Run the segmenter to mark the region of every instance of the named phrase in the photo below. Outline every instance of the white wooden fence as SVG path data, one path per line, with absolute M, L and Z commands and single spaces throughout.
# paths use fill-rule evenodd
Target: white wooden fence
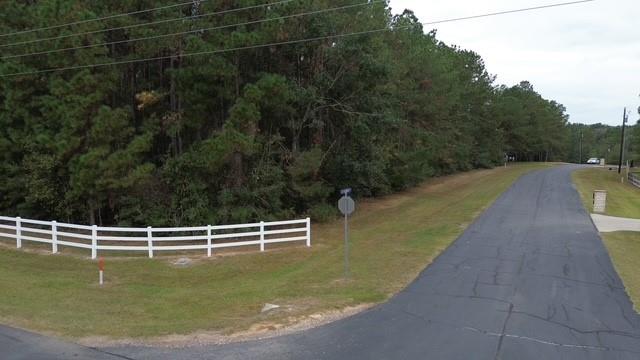
M 206 250 L 207 256 L 211 256 L 214 249 L 245 246 L 259 246 L 260 251 L 264 251 L 267 244 L 301 241 L 305 241 L 307 247 L 311 247 L 311 236 L 310 219 L 233 225 L 169 228 L 140 228 L 91 226 L 34 220 L 0 216 L 0 239 L 15 239 L 17 248 L 21 248 L 24 241 L 51 244 L 52 253 L 57 253 L 59 245 L 91 250 L 91 258 L 95 259 L 99 251 L 145 251 L 151 259 L 156 251 Z
M 640 177 L 637 175 L 633 173 L 629 173 L 628 175 L 628 179 L 631 184 L 639 188 L 640 188 Z

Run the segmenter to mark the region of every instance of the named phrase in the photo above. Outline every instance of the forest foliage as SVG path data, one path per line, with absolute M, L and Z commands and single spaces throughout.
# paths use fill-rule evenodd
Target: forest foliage
M 612 126 L 604 124 L 594 124 L 590 125 L 580 124 L 569 124 L 569 131 L 568 148 L 566 157 L 568 162 L 584 163 L 591 158 L 605 159 L 606 164 L 618 164 L 620 160 L 620 147 L 622 136 L 622 126 Z M 640 145 L 640 126 L 636 125 L 632 122 L 626 125 L 625 138 L 624 159 L 632 161 L 638 160 Z
M 134 225 L 185 225 L 279 219 L 305 214 L 317 220 L 333 217 L 338 188 L 351 187 L 359 197 L 380 196 L 411 187 L 431 177 L 504 163 L 506 153 L 520 160 L 562 160 L 569 155 L 570 130 L 564 106 L 544 98 L 526 81 L 512 87 L 498 86 L 478 54 L 438 41 L 436 32 L 426 32 L 412 12 L 393 16 L 386 2 L 373 2 L 343 10 L 285 19 L 277 17 L 363 2 L 359 0 L 302 0 L 238 11 L 232 9 L 265 4 L 265 0 L 230 1 L 195 1 L 192 5 L 0 38 L 0 76 L 49 69 L 150 58 L 157 60 L 0 78 L 0 213 L 83 223 Z M 176 1 L 124 0 L 89 2 L 70 0 L 3 0 L 0 15 L 0 34 L 169 5 Z M 377 33 L 231 51 L 220 50 L 362 31 L 388 29 Z M 130 40 L 187 31 L 191 33 L 140 41 Z M 276 20 L 239 26 L 230 25 L 263 19 Z M 10 56 L 59 50 L 33 56 Z M 165 21 L 148 27 L 138 25 Z M 63 48 L 84 47 L 70 52 Z M 188 56 L 200 52 L 210 52 L 200 56 Z

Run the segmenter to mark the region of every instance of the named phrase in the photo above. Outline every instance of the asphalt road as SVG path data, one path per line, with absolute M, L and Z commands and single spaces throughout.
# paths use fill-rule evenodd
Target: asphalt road
M 131 359 L 515 359 L 640 359 L 640 317 L 633 311 L 631 303 L 601 241 L 571 182 L 570 173 L 575 167 L 567 166 L 532 173 L 521 178 L 448 249 L 406 289 L 386 303 L 356 316 L 301 333 L 277 338 L 236 344 L 178 349 L 132 347 L 95 350 L 71 347 L 73 351 L 89 351 L 79 358 L 108 358 L 108 353 Z M 0 327 L 0 348 L 19 353 L 23 347 L 4 335 L 6 330 Z
M 55 339 L 0 325 L 0 359 L 5 360 L 65 360 L 74 359 L 107 360 L 122 359 L 122 357 L 106 353 L 101 350 L 88 348 L 73 344 L 60 341 Z

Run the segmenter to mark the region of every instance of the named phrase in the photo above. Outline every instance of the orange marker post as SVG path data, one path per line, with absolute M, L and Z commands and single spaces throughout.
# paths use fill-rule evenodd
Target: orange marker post
M 99 284 L 102 285 L 103 285 L 103 281 L 104 279 L 103 275 L 104 271 L 104 259 L 101 257 L 100 257 L 98 262 L 99 270 Z

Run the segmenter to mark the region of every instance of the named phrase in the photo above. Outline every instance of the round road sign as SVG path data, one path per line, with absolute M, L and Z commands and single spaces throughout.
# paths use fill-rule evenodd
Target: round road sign
M 340 199 L 338 203 L 338 207 L 340 211 L 343 215 L 351 215 L 355 210 L 355 203 L 354 201 L 351 197 L 345 196 L 341 198 Z

